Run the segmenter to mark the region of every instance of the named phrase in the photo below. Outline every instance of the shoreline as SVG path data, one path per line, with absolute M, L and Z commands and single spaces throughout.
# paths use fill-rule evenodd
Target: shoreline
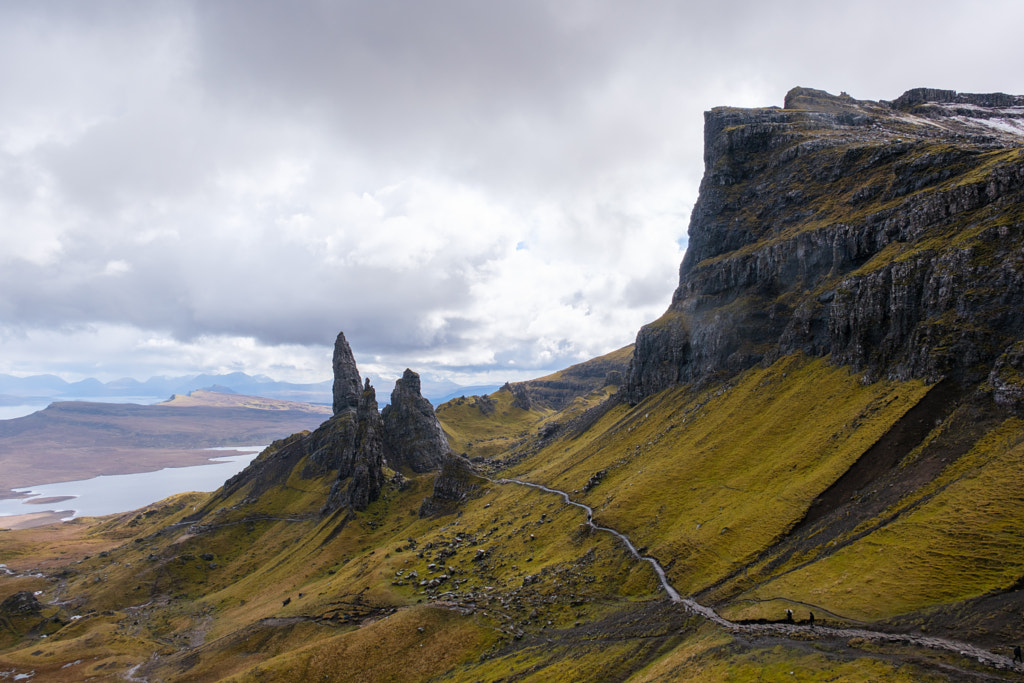
M 71 509 L 64 511 L 48 511 L 29 513 L 18 515 L 4 516 L 0 517 L 0 531 L 9 530 L 13 531 L 26 529 L 54 524 L 63 523 L 63 519 L 74 513 Z

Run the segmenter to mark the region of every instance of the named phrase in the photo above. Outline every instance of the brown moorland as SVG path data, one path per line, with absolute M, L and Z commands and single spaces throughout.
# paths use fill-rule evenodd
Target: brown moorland
M 314 428 L 330 416 L 331 408 L 327 406 L 196 390 L 187 396 L 176 395 L 167 401 L 154 405 L 77 402 L 56 402 L 45 409 L 24 417 L 0 421 L 0 496 L 13 488 L 87 478 L 103 474 L 122 474 L 207 463 L 211 455 L 207 448 L 265 444 L 292 433 Z

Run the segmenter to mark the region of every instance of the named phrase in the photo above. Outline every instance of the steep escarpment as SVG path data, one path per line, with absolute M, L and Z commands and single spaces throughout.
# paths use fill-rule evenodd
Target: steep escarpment
M 513 392 L 518 406 L 528 411 L 534 405 L 541 408 L 560 410 L 566 407 L 576 399 L 609 386 L 620 386 L 628 369 L 633 347 L 627 346 L 599 357 L 576 364 L 548 376 L 517 383 L 508 383 L 501 389 Z
M 797 351 L 868 372 L 867 378 L 950 378 L 967 383 L 998 382 L 1000 401 L 1020 406 L 1013 378 L 1019 363 L 1018 343 L 1024 336 L 1024 190 L 1024 98 L 1006 95 L 964 95 L 950 91 L 912 90 L 892 102 L 870 102 L 799 88 L 788 93 L 784 109 L 715 109 L 705 114 L 705 174 L 689 228 L 689 243 L 672 303 L 664 316 L 639 332 L 624 395 L 633 403 L 678 383 L 706 384 Z

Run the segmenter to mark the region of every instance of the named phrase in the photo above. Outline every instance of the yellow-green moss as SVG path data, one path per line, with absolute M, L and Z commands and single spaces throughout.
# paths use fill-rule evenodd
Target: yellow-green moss
M 612 411 L 583 437 L 554 444 L 512 469 L 513 473 L 572 492 L 595 509 L 595 519 L 629 534 L 635 543 L 662 560 L 677 588 L 684 594 L 705 587 L 751 560 L 802 517 L 811 503 L 927 391 L 925 384 L 880 382 L 866 385 L 845 369 L 829 366 L 825 360 L 792 356 L 766 369 L 756 368 L 739 377 L 732 389 L 695 396 L 684 387 L 660 393 L 629 412 L 624 407 Z M 606 471 L 600 483 L 584 494 L 587 482 L 598 471 Z
M 859 619 L 877 619 L 1007 589 L 1024 577 L 1024 537 L 1019 533 L 1024 521 L 1024 493 L 1019 485 L 1024 478 L 1024 423 L 1011 419 L 978 443 L 969 453 L 901 504 L 905 511 L 883 527 L 828 556 L 770 582 L 743 597 L 753 599 L 779 595 L 819 605 Z

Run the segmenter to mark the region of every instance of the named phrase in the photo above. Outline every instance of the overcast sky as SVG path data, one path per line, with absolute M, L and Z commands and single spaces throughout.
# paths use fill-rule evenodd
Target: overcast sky
M 633 342 L 638 327 L 664 312 L 676 283 L 690 213 L 702 172 L 702 112 L 716 105 L 781 106 L 786 91 L 797 84 L 866 99 L 893 99 L 912 86 L 1024 94 L 1024 2 L 733 2 L 522 0 L 88 1 L 0 2 L 0 373 L 56 373 L 68 379 L 242 371 L 293 381 L 328 380 L 333 337 L 344 329 L 363 372 L 396 377 L 405 367 L 465 384 L 532 378 Z

